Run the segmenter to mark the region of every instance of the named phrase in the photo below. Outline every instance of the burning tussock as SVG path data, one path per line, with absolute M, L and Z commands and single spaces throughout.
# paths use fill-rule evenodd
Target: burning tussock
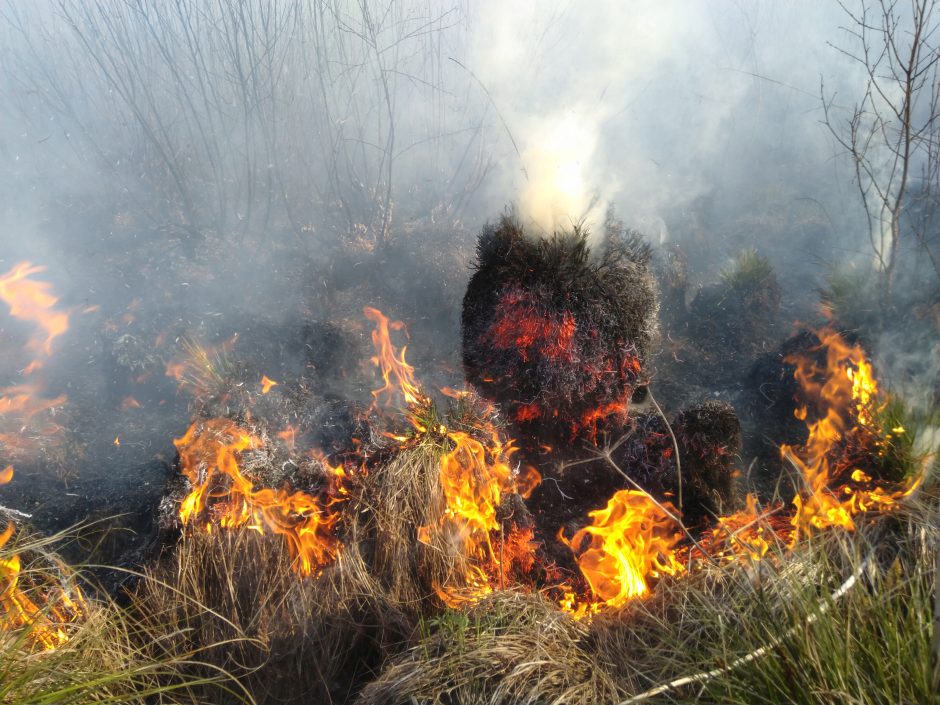
M 282 519 L 273 532 L 262 514 L 257 523 L 232 524 L 226 517 L 252 516 L 256 510 L 249 495 L 240 506 L 229 499 L 205 510 L 219 521 L 185 533 L 176 550 L 142 581 L 135 597 L 135 609 L 186 640 L 189 649 L 219 644 L 204 651 L 204 660 L 237 676 L 249 691 L 300 703 L 304 698 L 344 700 L 374 677 L 389 658 L 406 648 L 421 619 L 440 610 L 443 586 L 457 590 L 474 589 L 471 561 L 460 533 L 420 530 L 435 525 L 445 512 L 446 500 L 441 481 L 441 461 L 451 448 L 446 436 L 427 434 L 406 446 L 377 451 L 366 467 L 351 469 L 341 496 L 342 516 L 335 524 L 334 554 L 311 570 L 305 568 L 295 538 L 322 539 L 302 532 L 302 518 L 290 525 Z M 234 447 L 247 452 L 248 443 L 232 446 L 230 428 L 212 445 L 217 467 L 225 464 Z M 274 455 L 254 454 L 242 466 L 256 476 L 267 476 Z M 207 666 L 201 665 L 190 675 L 202 678 Z

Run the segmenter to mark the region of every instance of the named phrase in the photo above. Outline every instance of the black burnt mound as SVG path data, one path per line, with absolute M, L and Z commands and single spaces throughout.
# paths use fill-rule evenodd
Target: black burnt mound
M 512 217 L 505 216 L 494 226 L 485 227 L 478 241 L 476 269 L 468 285 L 462 311 L 463 363 L 467 379 L 486 398 L 497 403 L 523 434 L 572 441 L 593 436 L 598 421 L 616 415 L 625 416 L 633 391 L 644 384 L 643 372 L 656 328 L 657 296 L 649 265 L 650 251 L 639 236 L 608 224 L 606 249 L 599 255 L 590 250 L 585 232 L 578 228 L 546 238 L 529 237 Z
M 547 538 L 555 536 L 560 527 L 571 533 L 582 525 L 588 512 L 600 508 L 617 490 L 642 488 L 658 499 L 682 508 L 683 522 L 690 527 L 707 526 L 713 517 L 729 513 L 735 506 L 733 474 L 741 447 L 741 427 L 734 409 L 721 401 L 706 401 L 683 409 L 673 417 L 668 427 L 660 414 L 652 413 L 633 416 L 627 424 L 605 429 L 607 453 L 579 448 L 540 454 L 541 450 L 522 444 L 521 458 L 543 470 L 543 482 L 536 488 L 527 502 Z M 675 446 L 679 449 L 679 467 L 675 461 Z M 677 439 L 674 446 L 670 428 Z M 550 454 L 555 462 L 545 462 Z

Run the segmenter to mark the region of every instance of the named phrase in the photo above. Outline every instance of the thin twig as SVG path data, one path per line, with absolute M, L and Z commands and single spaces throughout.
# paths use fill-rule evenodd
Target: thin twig
M 677 440 L 675 435 L 668 420 L 652 394 L 652 390 L 648 388 L 647 392 L 650 400 L 663 421 L 667 429 L 672 441 L 676 464 L 678 507 L 681 514 L 683 511 L 682 480 L 681 465 Z
M 529 180 L 528 175 L 523 158 L 516 142 L 509 127 L 484 83 L 476 76 L 474 72 L 461 62 L 453 57 L 449 57 L 450 60 L 465 70 L 477 83 L 481 88 L 498 116 L 520 160 L 522 171 L 527 183 Z

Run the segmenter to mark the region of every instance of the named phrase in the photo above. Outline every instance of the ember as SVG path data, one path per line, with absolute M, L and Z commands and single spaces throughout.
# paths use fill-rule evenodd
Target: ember
M 602 258 L 592 255 L 583 232 L 577 231 L 545 240 L 530 237 L 511 218 L 485 230 L 479 239 L 477 269 L 467 288 L 462 315 L 464 368 L 469 382 L 485 397 L 499 403 L 526 435 L 563 436 L 566 443 L 596 435 L 598 425 L 608 419 L 625 419 L 633 390 L 641 384 L 642 367 L 655 331 L 656 295 L 648 265 L 650 252 L 636 235 L 611 234 L 612 239 L 620 238 Z

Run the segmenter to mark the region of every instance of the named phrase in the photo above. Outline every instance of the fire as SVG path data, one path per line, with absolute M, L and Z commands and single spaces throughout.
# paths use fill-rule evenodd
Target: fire
M 261 382 L 262 387 L 261 392 L 263 394 L 268 394 L 274 386 L 278 386 L 278 382 L 270 379 L 265 375 L 263 375 Z
M 184 436 L 173 441 L 179 451 L 181 469 L 193 488 L 180 505 L 180 520 L 185 525 L 194 525 L 209 530 L 214 523 L 226 529 L 244 527 L 263 533 L 267 529 L 285 538 L 294 561 L 294 568 L 301 575 L 313 575 L 338 556 L 341 546 L 333 531 L 340 515 L 329 507 L 330 502 L 300 491 L 292 492 L 281 489 L 255 488 L 253 480 L 246 476 L 240 467 L 243 454 L 261 445 L 261 440 L 226 419 L 214 419 L 201 424 L 193 424 Z
M 515 492 L 526 496 L 541 480 L 540 474 L 531 466 L 515 471 L 509 463 L 515 449 L 511 441 L 503 442 L 496 428 L 485 422 L 486 431 L 481 439 L 462 431 L 447 431 L 447 437 L 455 446 L 441 458 L 439 475 L 446 506 L 444 514 L 436 525 L 419 527 L 418 539 L 430 544 L 430 532 L 444 532 L 460 541 L 464 552 L 473 562 L 465 575 L 457 576 L 449 584 L 436 586 L 438 595 L 445 604 L 454 607 L 473 601 L 505 585 L 505 576 L 516 568 L 525 575 L 534 563 L 535 544 L 532 529 L 520 529 L 509 522 L 501 522 L 497 512 L 505 496 Z M 498 533 L 498 545 L 493 544 Z
M 376 323 L 376 328 L 372 333 L 372 341 L 377 353 L 371 360 L 381 371 L 385 384 L 382 388 L 372 392 L 374 399 L 372 410 L 378 408 L 383 397 L 385 405 L 389 405 L 399 391 L 402 395 L 406 405 L 424 404 L 428 401 L 414 377 L 414 368 L 406 362 L 405 357 L 407 346 L 403 346 L 400 353 L 397 353 L 390 339 L 390 330 L 406 330 L 401 320 L 392 322 L 377 309 L 365 306 L 362 313 L 370 320 Z
M 438 594 L 445 603 L 453 606 L 474 600 L 492 591 L 495 576 L 503 577 L 510 566 L 531 559 L 531 551 L 522 551 L 519 546 L 530 546 L 531 536 L 509 528 L 510 535 L 501 539 L 498 550 L 493 545 L 493 535 L 506 529 L 499 522 L 497 512 L 504 497 L 513 492 L 530 493 L 541 479 L 537 471 L 530 467 L 517 471 L 511 467 L 509 461 L 515 449 L 511 440 L 504 441 L 493 424 L 483 419 L 474 433 L 448 429 L 442 425 L 430 430 L 448 440 L 454 447 L 441 458 L 439 476 L 446 507 L 444 514 L 435 525 L 418 527 L 418 539 L 431 544 L 431 532 L 445 532 L 458 537 L 465 555 L 474 560 L 466 575 L 458 576 L 454 583 L 437 587 Z M 431 402 L 414 376 L 414 368 L 405 361 L 405 348 L 398 352 L 390 339 L 390 330 L 404 330 L 402 322 L 392 322 L 377 309 L 366 307 L 363 313 L 377 325 L 371 336 L 377 353 L 371 360 L 381 371 L 385 386 L 372 392 L 374 398 L 373 409 L 383 400 L 388 403 L 399 393 L 408 406 L 408 418 L 419 434 L 429 432 L 417 418 L 419 411 L 430 408 Z M 442 390 L 446 396 L 461 399 L 468 392 L 449 389 Z M 390 435 L 395 441 L 404 442 L 406 437 Z
M 0 278 L 0 297 L 7 305 L 13 317 L 34 323 L 38 330 L 27 342 L 26 348 L 34 358 L 22 372 L 28 375 L 41 368 L 45 357 L 51 354 L 53 340 L 68 330 L 68 314 L 54 309 L 58 299 L 52 293 L 49 283 L 29 279 L 32 275 L 44 271 L 44 267 L 34 266 L 28 262 L 22 262 Z M 35 439 L 49 436 L 59 430 L 59 426 L 47 420 L 43 425 L 34 425 L 34 419 L 41 414 L 47 417 L 66 401 L 64 394 L 52 399 L 43 399 L 43 387 L 34 381 L 0 389 L 0 441 L 8 453 L 30 450 Z
M 789 535 L 790 525 L 785 516 L 781 516 L 782 505 L 777 505 L 769 509 L 762 510 L 755 495 L 747 493 L 745 507 L 736 513 L 718 518 L 716 527 L 703 539 L 702 544 L 711 555 L 728 560 L 743 558 L 755 561 L 761 560 L 767 556 L 772 546 L 781 543 L 785 544 Z
M 500 529 L 496 515 L 502 497 L 512 486 L 512 471 L 506 461 L 512 449 L 504 450 L 498 438 L 494 436 L 492 444 L 488 449 L 482 443 L 465 432 L 455 431 L 447 434 L 456 447 L 441 459 L 440 478 L 447 505 L 446 516 L 460 527 L 467 555 L 473 556 L 485 561 L 495 561 L 496 557 L 490 539 L 490 533 Z
M 61 584 L 31 585 L 42 606 L 32 599 L 20 586 L 26 575 L 22 571 L 22 560 L 18 553 L 4 552 L 4 548 L 14 535 L 15 525 L 10 521 L 0 535 L 0 633 L 26 629 L 29 642 L 44 650 L 51 651 L 68 641 L 67 625 L 82 618 L 87 609 L 81 591 L 74 586 L 67 590 Z M 13 477 L 13 466 L 8 466 L 0 472 L 0 486 L 9 483 Z M 31 582 L 36 583 L 32 570 L 28 575 Z
M 863 447 L 868 454 L 875 453 L 884 442 L 876 423 L 878 388 L 871 366 L 860 346 L 847 344 L 835 331 L 825 330 L 818 335 L 826 352 L 826 367 L 820 368 L 809 355 L 787 360 L 796 365 L 795 376 L 804 392 L 815 402 L 815 408 L 801 407 L 796 413 L 798 418 L 808 419 L 809 438 L 801 448 L 783 445 L 780 453 L 801 472 L 804 487 L 794 499 L 795 512 L 791 520 L 793 530 L 792 543 L 815 530 L 838 526 L 850 531 L 855 529 L 853 517 L 864 511 L 889 508 L 916 488 L 916 479 L 905 488 L 889 491 L 875 483 L 869 475 L 855 465 L 855 459 L 848 449 L 854 445 Z
M 676 575 L 685 570 L 676 558 L 676 546 L 681 536 L 675 523 L 664 508 L 655 502 L 647 493 L 635 490 L 621 490 L 613 495 L 605 508 L 589 512 L 592 524 L 577 531 L 569 542 L 562 533 L 558 537 L 574 551 L 580 569 L 595 596 L 607 607 L 617 607 L 633 599 L 647 595 L 650 590 L 650 581 L 666 575 Z
M 10 314 L 16 318 L 34 323 L 40 328 L 40 332 L 29 341 L 29 348 L 38 356 L 51 354 L 52 341 L 68 330 L 68 314 L 53 309 L 59 299 L 51 293 L 51 287 L 48 283 L 31 280 L 30 276 L 44 271 L 45 267 L 35 266 L 28 262 L 21 262 L 0 279 L 0 298 L 9 306 Z M 30 373 L 42 365 L 38 357 L 27 366 L 25 372 Z

